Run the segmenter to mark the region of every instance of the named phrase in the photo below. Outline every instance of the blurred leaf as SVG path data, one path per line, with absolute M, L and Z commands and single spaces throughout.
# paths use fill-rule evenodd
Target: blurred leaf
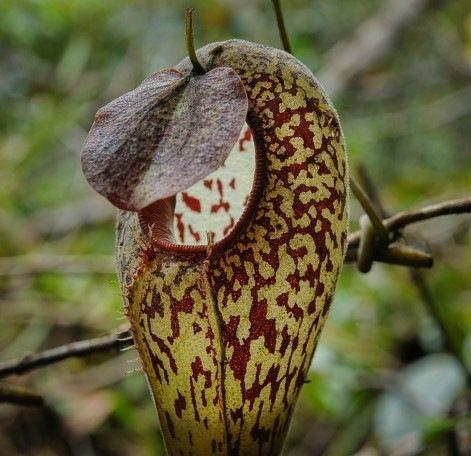
M 375 415 L 375 426 L 378 437 L 384 450 L 390 452 L 407 442 L 414 451 L 418 449 L 430 424 L 435 417 L 437 423 L 446 416 L 457 396 L 464 387 L 466 382 L 465 374 L 459 364 L 453 357 L 443 354 L 434 354 L 421 359 L 404 368 L 398 375 L 396 383 L 392 390 L 383 394 L 378 402 Z

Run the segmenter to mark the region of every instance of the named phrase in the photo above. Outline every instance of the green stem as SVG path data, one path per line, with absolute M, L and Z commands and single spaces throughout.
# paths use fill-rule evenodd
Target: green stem
M 391 264 L 406 266 L 410 266 L 416 268 L 431 268 L 433 265 L 433 258 L 428 254 L 409 246 L 400 244 L 392 244 L 385 248 L 378 253 L 378 259 L 383 262 Z
M 382 221 L 373 204 L 362 188 L 361 188 L 353 177 L 350 177 L 350 187 L 353 193 L 365 211 L 371 221 L 372 224 L 381 243 L 386 244 L 388 243 L 388 237 L 389 239 L 388 231 L 384 225 Z
M 275 11 L 278 28 L 283 47 L 285 51 L 291 54 L 292 52 L 291 46 L 289 40 L 284 21 L 280 0 L 272 0 L 273 6 Z
M 188 55 L 193 66 L 193 69 L 196 74 L 205 74 L 206 72 L 205 70 L 198 60 L 196 54 L 194 45 L 192 21 L 193 9 L 187 7 L 185 17 L 185 28 L 186 46 Z
M 370 220 L 367 215 L 362 215 L 360 218 L 360 226 L 361 234 L 357 257 L 357 266 L 359 271 L 363 273 L 369 272 L 371 268 L 376 249 L 375 235 L 375 231 L 373 226 Z
M 369 174 L 366 167 L 362 163 L 358 163 L 356 167 L 357 183 L 362 187 L 366 194 L 370 199 L 382 219 L 386 218 L 390 215 L 385 209 L 383 205 L 379 194 L 376 187 Z

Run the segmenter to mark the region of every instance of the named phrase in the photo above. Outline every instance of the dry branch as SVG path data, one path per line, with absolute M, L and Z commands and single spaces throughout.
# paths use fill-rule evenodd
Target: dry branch
M 126 329 L 118 328 L 106 336 L 80 341 L 74 342 L 20 358 L 0 363 L 0 378 L 17 373 L 17 375 L 73 357 L 85 357 L 96 353 L 114 350 L 119 350 L 131 345 L 130 332 Z
M 411 224 L 427 220 L 433 218 L 447 215 L 469 213 L 471 212 L 471 197 L 466 197 L 460 199 L 452 200 L 424 207 L 420 209 L 411 211 L 403 211 L 383 220 L 383 223 L 390 232 L 399 230 Z M 349 250 L 358 246 L 360 238 L 360 232 L 358 231 L 349 235 L 348 242 Z

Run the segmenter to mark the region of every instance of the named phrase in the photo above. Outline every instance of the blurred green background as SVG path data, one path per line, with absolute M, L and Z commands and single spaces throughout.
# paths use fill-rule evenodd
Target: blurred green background
M 152 71 L 175 64 L 184 56 L 184 9 L 194 6 L 196 45 L 236 37 L 279 47 L 280 43 L 270 0 L 159 1 L 91 0 L 1 0 L 0 5 L 0 361 L 80 339 L 102 335 L 124 323 L 117 281 L 113 272 L 114 210 L 88 187 L 80 171 L 79 150 L 97 109 L 136 85 Z M 343 123 L 353 172 L 359 164 L 365 165 L 390 213 L 469 194 L 471 178 L 471 1 L 411 1 L 418 10 L 361 70 L 350 76 L 340 61 L 353 54 L 342 52 L 363 30 L 367 37 L 359 46 L 363 56 L 390 24 L 391 8 L 405 1 L 284 0 L 283 4 L 294 53 L 303 60 L 329 89 Z M 286 449 L 286 455 L 359 455 L 458 454 L 470 442 L 469 397 L 464 369 L 451 353 L 406 268 L 375 264 L 370 274 L 362 275 L 350 264 L 344 268 L 332 311 L 314 361 L 310 379 L 300 397 Z M 136 352 L 127 351 L 116 356 L 96 355 L 88 359 L 74 359 L 19 377 L 4 378 L 3 383 L 27 386 L 45 396 L 48 407 L 41 409 L 0 404 L 0 455 L 163 455 L 163 445 L 143 375 L 137 371 Z M 437 310 L 451 336 L 453 348 L 469 367 L 471 363 L 471 275 L 470 216 L 452 216 L 417 225 L 407 230 L 408 241 L 434 253 L 435 267 L 424 274 Z M 352 231 L 362 210 L 352 201 Z M 368 20 L 380 17 L 382 26 L 368 28 Z

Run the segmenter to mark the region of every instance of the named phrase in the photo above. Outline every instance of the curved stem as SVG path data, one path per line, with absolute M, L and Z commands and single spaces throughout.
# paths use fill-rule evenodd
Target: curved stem
M 383 220 L 383 224 L 389 232 L 396 231 L 409 225 L 415 223 L 442 216 L 456 214 L 471 213 L 471 197 L 468 197 L 459 199 L 447 201 L 412 211 L 406 211 L 400 212 L 388 218 Z M 360 239 L 360 232 L 356 231 L 348 236 L 349 249 L 357 247 Z
M 378 253 L 378 257 L 381 262 L 405 266 L 409 266 L 417 268 L 431 268 L 433 265 L 433 258 L 428 254 L 412 247 L 400 244 L 392 244 Z
M 203 67 L 198 60 L 195 50 L 193 36 L 192 16 L 193 12 L 193 8 L 187 8 L 185 16 L 185 30 L 186 46 L 188 55 L 193 66 L 194 73 L 201 74 L 207 73 Z
M 426 253 L 408 246 L 399 244 L 392 244 L 387 247 L 374 251 L 372 261 L 401 266 L 407 266 L 413 268 L 431 268 L 433 265 L 433 258 Z M 360 251 L 356 246 L 348 249 L 345 259 L 345 263 L 349 263 L 358 262 Z M 360 272 L 364 272 L 361 269 Z
M 360 272 L 367 273 L 371 268 L 376 248 L 375 235 L 375 230 L 370 220 L 367 215 L 362 215 L 360 218 L 361 235 L 359 247 L 357 257 L 357 266 Z
M 365 211 L 369 218 L 379 238 L 382 243 L 387 243 L 388 239 L 388 232 L 375 208 L 373 204 L 365 192 L 359 185 L 353 177 L 350 177 L 350 187 L 353 193 Z
M 273 6 L 275 11 L 278 28 L 283 47 L 284 50 L 289 53 L 292 53 L 292 51 L 288 36 L 285 25 L 280 0 L 272 0 Z
M 470 213 L 471 211 L 471 197 L 464 198 L 453 200 L 425 207 L 416 211 L 405 212 L 405 211 L 397 213 L 384 221 L 385 226 L 389 230 L 397 230 L 411 224 L 426 220 L 432 218 L 440 216 L 455 214 Z

